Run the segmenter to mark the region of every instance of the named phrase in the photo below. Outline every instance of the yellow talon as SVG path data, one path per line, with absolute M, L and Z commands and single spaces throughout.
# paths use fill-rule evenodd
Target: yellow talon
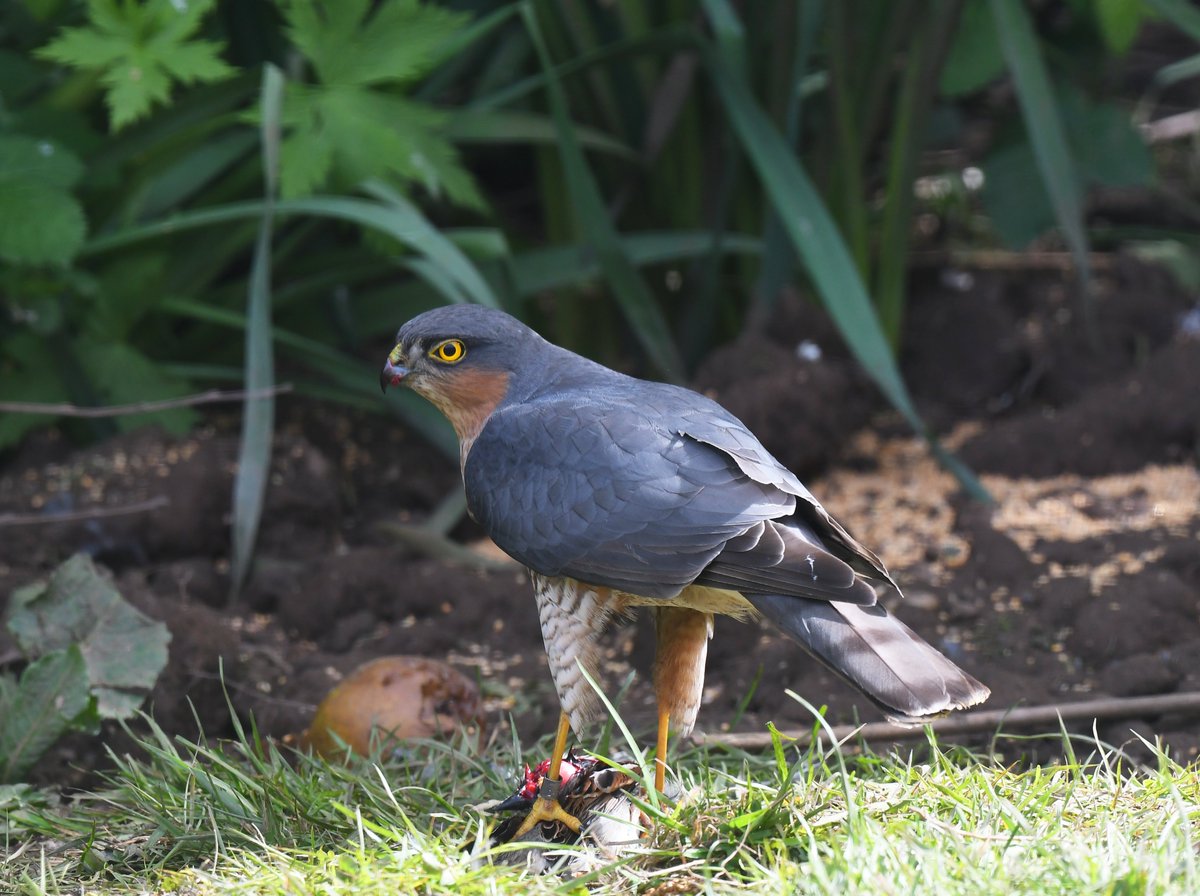
M 520 826 L 511 839 L 516 840 L 525 835 L 541 822 L 558 822 L 564 824 L 573 832 L 579 834 L 581 827 L 580 820 L 564 810 L 558 800 L 560 782 L 544 778 L 539 788 L 539 795 Z

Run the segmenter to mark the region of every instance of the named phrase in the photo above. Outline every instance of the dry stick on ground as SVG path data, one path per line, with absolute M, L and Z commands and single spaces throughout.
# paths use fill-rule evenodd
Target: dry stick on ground
M 927 725 L 936 735 L 945 736 L 992 731 L 1004 727 L 1027 727 L 1032 725 L 1105 718 L 1128 718 L 1157 715 L 1173 712 L 1200 713 L 1200 692 L 1185 692 L 1163 695 L 1102 699 L 1072 703 L 964 713 L 934 720 Z M 898 740 L 924 737 L 924 727 L 903 727 L 887 721 L 857 725 L 834 726 L 831 731 L 839 742 L 854 736 L 867 740 Z M 768 732 L 750 732 L 722 735 L 693 735 L 693 741 L 698 744 L 753 749 L 771 746 L 772 738 Z M 804 746 L 811 742 L 814 733 L 810 728 L 779 732 L 796 745 Z
M 170 501 L 166 496 L 160 495 L 147 500 L 125 505 L 97 507 L 77 511 L 23 514 L 15 513 L 0 513 L 0 528 L 12 526 L 74 522 L 147 512 L 169 505 Z
M 1021 252 L 993 249 L 939 249 L 913 252 L 910 263 L 915 267 L 926 268 L 959 267 L 972 269 L 1010 271 L 1030 271 L 1034 270 L 1069 271 L 1074 270 L 1074 259 L 1070 252 L 1044 251 Z M 1089 254 L 1089 263 L 1093 270 L 1104 271 L 1112 269 L 1115 263 L 1113 254 L 1094 252 Z
M 172 399 L 140 402 L 122 405 L 87 407 L 58 403 L 0 402 L 0 412 L 63 416 L 82 418 L 98 418 L 133 415 L 198 405 L 259 399 L 290 392 L 292 388 L 291 384 L 285 383 L 268 388 L 253 390 L 215 390 Z

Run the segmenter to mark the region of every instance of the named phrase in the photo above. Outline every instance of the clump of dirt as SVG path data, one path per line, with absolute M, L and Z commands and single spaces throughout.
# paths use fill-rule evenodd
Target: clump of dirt
M 911 304 L 903 368 L 920 408 L 980 475 L 996 504 L 972 502 L 887 409 L 817 310 L 787 303 L 769 329 L 712 354 L 695 383 L 737 412 L 859 538 L 883 555 L 908 597 L 897 610 L 916 630 L 993 689 L 989 708 L 1200 689 L 1200 388 L 1200 344 L 1178 325 L 1193 303 L 1159 271 L 1118 258 L 1102 274 L 1096 310 L 1101 352 L 1093 353 L 1063 274 L 974 272 L 921 286 Z M 0 601 L 74 552 L 85 551 L 113 570 L 122 593 L 172 631 L 171 661 L 150 703 L 164 729 L 195 735 L 194 710 L 209 737 L 232 734 L 231 712 L 254 717 L 263 733 L 281 737 L 305 729 L 320 698 L 355 667 L 380 655 L 413 654 L 447 661 L 479 684 L 490 727 L 501 732 L 510 713 L 526 739 L 551 729 L 557 712 L 530 587 L 521 570 L 453 561 L 391 537 L 380 524 L 417 524 L 459 486 L 457 465 L 396 422 L 285 396 L 254 575 L 238 603 L 228 603 L 228 519 L 237 421 L 222 415 L 184 439 L 147 429 L 76 451 L 52 433 L 35 436 L 0 468 Z M 718 620 L 699 725 L 710 732 L 812 723 L 789 689 L 829 708 L 832 721 L 879 718 L 873 708 L 780 635 L 766 628 Z M 606 648 L 611 693 L 637 671 L 622 710 L 636 721 L 652 721 L 647 675 L 653 650 L 652 627 L 635 619 L 618 623 Z M 1178 717 L 1110 723 L 1100 733 L 1124 743 L 1130 727 L 1164 734 L 1177 754 L 1194 757 L 1200 744 L 1197 720 Z M 103 761 L 93 741 L 74 738 L 38 770 L 44 780 L 70 780 L 63 764 L 84 767 Z M 0 660 L 11 672 L 21 662 L 0 631 Z M 481 535 L 466 521 L 452 533 L 462 543 Z

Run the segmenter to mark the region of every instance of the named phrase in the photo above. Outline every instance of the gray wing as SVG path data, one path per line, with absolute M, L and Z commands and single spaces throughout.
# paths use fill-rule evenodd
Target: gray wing
M 732 427 L 708 414 L 689 412 L 683 415 L 681 430 L 692 438 L 727 454 L 748 477 L 760 482 L 768 483 L 797 498 L 795 514 L 789 522 L 790 528 L 806 541 L 829 551 L 866 577 L 878 580 L 899 593 L 898 589 L 880 558 L 851 535 L 817 500 L 792 472 L 778 462 L 740 422 L 721 409 L 737 425 Z
M 760 458 L 747 449 L 758 444 L 743 425 L 716 404 L 695 393 L 660 384 L 640 384 L 636 390 L 622 390 L 622 402 L 591 391 L 515 404 L 495 412 L 473 445 L 463 468 L 469 509 L 493 540 L 512 557 L 545 576 L 564 576 L 649 597 L 670 598 L 692 583 L 761 592 L 872 604 L 876 596 L 847 563 L 827 551 L 805 523 L 794 518 L 804 487 L 759 445 Z M 735 433 L 745 459 L 724 448 L 721 432 Z

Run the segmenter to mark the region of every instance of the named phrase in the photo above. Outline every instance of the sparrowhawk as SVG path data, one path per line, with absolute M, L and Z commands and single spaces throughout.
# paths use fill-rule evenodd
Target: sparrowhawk
M 658 634 L 653 677 L 659 715 L 657 786 L 661 791 L 667 731 L 691 732 L 701 703 L 706 651 L 715 615 L 769 619 L 893 718 L 908 723 L 984 701 L 990 692 L 883 608 L 876 593 L 900 591 L 879 558 L 855 539 L 738 419 L 714 401 L 689 389 L 626 376 L 557 346 L 502 311 L 457 304 L 425 312 L 403 325 L 381 375 L 381 386 L 405 384 L 437 406 L 456 430 L 469 514 L 501 548 L 531 571 L 546 651 L 563 713 L 552 758 L 562 756 L 569 726 L 578 731 L 600 715 L 600 703 L 582 671 L 599 680 L 598 638 L 609 619 L 641 605 L 653 609 Z M 551 797 L 557 769 L 547 777 Z

